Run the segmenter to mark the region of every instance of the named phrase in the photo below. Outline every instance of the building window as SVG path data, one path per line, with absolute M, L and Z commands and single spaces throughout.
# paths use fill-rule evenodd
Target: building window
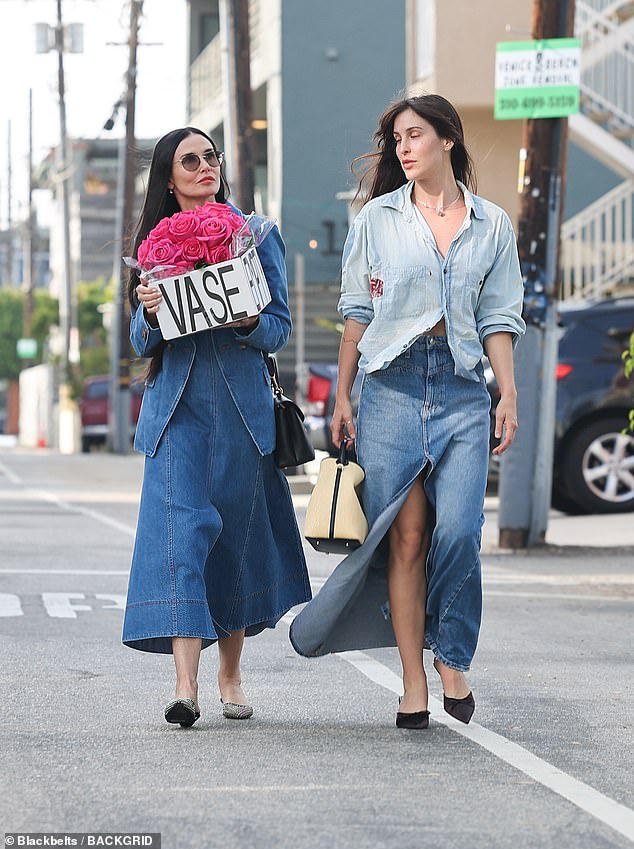
M 219 13 L 216 8 L 216 11 L 201 14 L 198 23 L 198 49 L 196 55 L 199 55 L 212 40 L 218 35 L 220 27 L 219 24 Z

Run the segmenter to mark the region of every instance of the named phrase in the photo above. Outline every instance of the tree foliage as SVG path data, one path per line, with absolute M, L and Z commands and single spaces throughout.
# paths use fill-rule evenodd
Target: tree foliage
M 0 293 L 0 379 L 16 380 L 25 363 L 17 356 L 17 341 L 23 337 L 24 319 L 24 293 L 11 289 L 2 289 Z M 48 292 L 36 291 L 34 295 L 31 336 L 37 340 L 37 353 L 31 364 L 40 364 L 45 356 L 45 345 L 50 326 L 59 322 L 57 301 Z
M 77 288 L 77 316 L 80 338 L 80 362 L 73 370 L 73 384 L 77 391 L 86 376 L 109 372 L 109 356 L 107 332 L 103 324 L 103 314 L 99 308 L 112 300 L 112 287 L 101 280 L 79 284 Z M 0 293 L 0 379 L 17 380 L 20 372 L 25 366 L 25 361 L 17 357 L 17 341 L 24 336 L 24 293 L 15 289 L 2 289 Z M 47 342 L 52 326 L 59 326 L 59 302 L 46 291 L 38 290 L 34 294 L 34 300 L 31 324 L 31 337 L 37 340 L 37 354 L 28 364 L 35 365 L 50 359 L 47 347 Z

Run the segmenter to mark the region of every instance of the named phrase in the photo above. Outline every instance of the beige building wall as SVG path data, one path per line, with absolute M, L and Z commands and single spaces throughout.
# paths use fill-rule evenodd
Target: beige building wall
M 478 179 L 478 192 L 506 209 L 513 221 L 517 221 L 519 196 L 517 190 L 519 152 L 522 146 L 524 121 L 495 121 L 493 117 L 494 91 L 495 46 L 500 41 L 530 40 L 533 0 L 408 0 L 408 90 L 410 94 L 438 93 L 450 100 L 458 110 L 463 121 L 467 146 L 475 162 Z

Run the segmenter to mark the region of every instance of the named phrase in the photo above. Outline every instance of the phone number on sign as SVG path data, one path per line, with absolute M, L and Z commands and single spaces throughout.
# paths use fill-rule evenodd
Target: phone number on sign
M 547 96 L 504 97 L 497 103 L 500 109 L 509 111 L 520 109 L 563 109 L 574 108 L 577 102 L 576 97 L 572 95 L 551 95 Z

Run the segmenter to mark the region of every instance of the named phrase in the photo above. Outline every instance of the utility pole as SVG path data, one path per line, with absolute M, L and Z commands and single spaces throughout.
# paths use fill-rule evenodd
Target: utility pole
M 34 241 L 35 233 L 33 199 L 33 91 L 29 88 L 28 127 L 28 153 L 27 158 L 28 182 L 26 236 L 24 254 L 24 280 L 23 287 L 24 295 L 23 318 L 23 328 L 22 337 L 30 338 L 31 334 L 33 307 L 34 277 Z M 31 364 L 30 360 L 26 360 L 23 365 L 27 367 Z
M 129 317 L 127 290 L 127 272 L 121 262 L 112 329 L 111 385 L 110 389 L 111 411 L 110 433 L 111 437 L 111 449 L 114 453 L 128 454 L 130 445 L 130 362 Z M 125 247 L 129 242 L 134 227 L 136 162 L 135 114 L 139 23 L 144 0 L 131 0 L 125 102 L 125 152 L 123 178 L 123 202 L 121 244 Z
M 558 347 L 557 306 L 560 232 L 561 224 L 561 199 L 565 178 L 567 139 L 567 118 L 527 119 L 524 140 L 525 163 L 518 229 L 518 248 L 525 286 L 524 316 L 527 322 L 527 333 L 518 345 L 515 357 L 520 427 L 513 448 L 501 457 L 499 495 L 499 546 L 505 548 L 520 548 L 544 542 L 551 496 L 556 393 L 555 373 Z M 533 10 L 533 40 L 572 37 L 574 29 L 575 0 L 562 0 L 558 4 L 546 0 L 535 0 Z
M 78 424 L 77 417 L 77 405 L 72 401 L 70 379 L 71 345 L 73 317 L 73 289 L 70 238 L 70 186 L 71 168 L 68 149 L 65 97 L 64 55 L 64 30 L 62 16 L 62 0 L 56 0 L 57 19 L 55 31 L 55 43 L 58 56 L 58 82 L 60 137 L 60 143 L 58 149 L 58 170 L 57 177 L 62 209 L 63 253 L 64 278 L 60 287 L 59 296 L 60 321 L 62 334 L 61 371 L 59 385 L 59 447 L 61 453 L 74 453 L 76 449 Z
M 220 0 L 220 18 L 222 35 L 226 51 L 225 64 L 225 86 L 227 111 L 225 125 L 225 145 L 227 149 L 232 191 L 235 195 L 237 204 L 244 212 L 249 213 L 254 210 L 254 163 L 252 117 L 252 96 L 250 74 L 249 0 Z
M 9 120 L 7 126 L 7 232 L 8 238 L 7 243 L 6 264 L 7 274 L 6 278 L 8 287 L 13 284 L 13 249 L 12 216 L 12 132 L 11 121 Z

